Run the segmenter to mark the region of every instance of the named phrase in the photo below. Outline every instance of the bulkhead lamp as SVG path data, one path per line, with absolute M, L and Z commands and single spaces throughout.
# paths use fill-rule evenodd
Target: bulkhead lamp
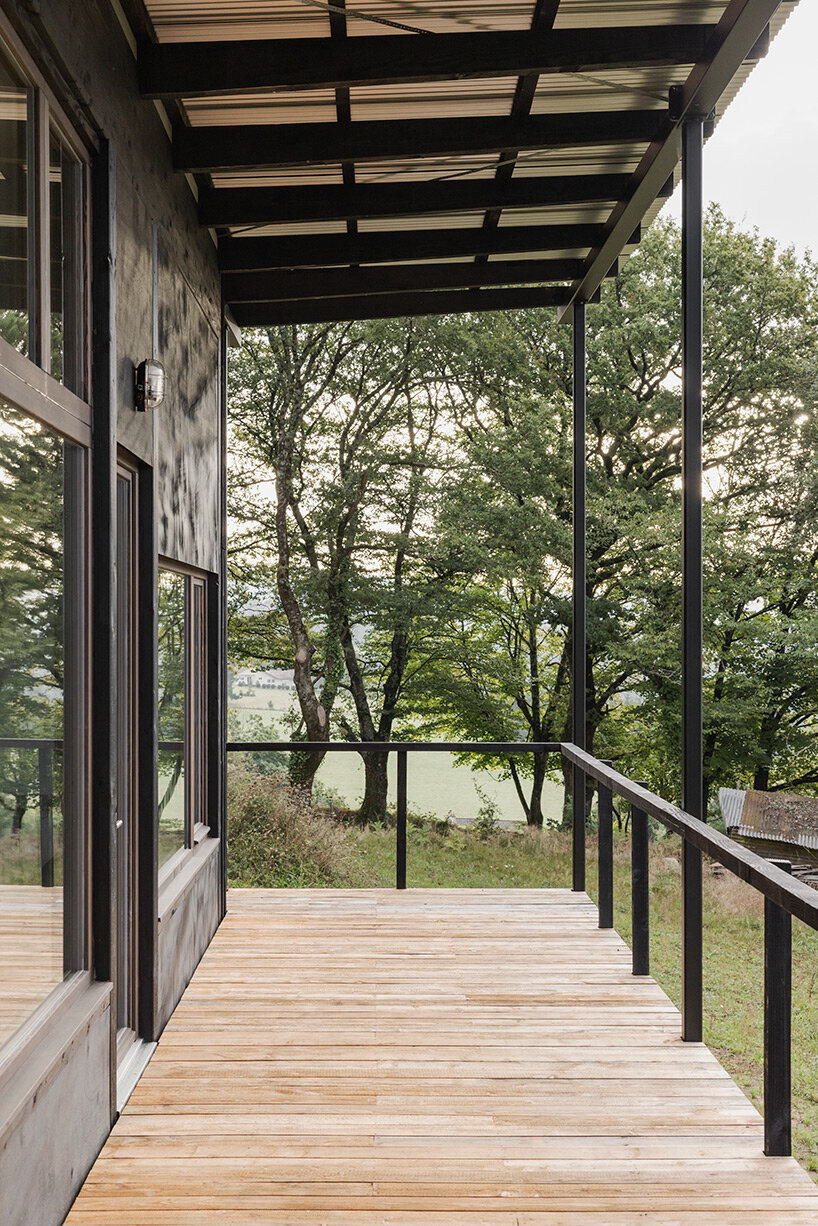
M 162 404 L 165 393 L 165 370 L 161 362 L 152 358 L 144 360 L 138 364 L 135 370 L 135 407 L 137 411 L 155 410 Z

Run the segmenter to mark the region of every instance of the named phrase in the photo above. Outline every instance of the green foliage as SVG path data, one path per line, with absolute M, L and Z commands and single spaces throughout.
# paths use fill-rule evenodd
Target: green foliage
M 278 611 L 273 589 L 281 574 L 281 557 L 270 545 L 284 505 L 289 536 L 288 575 L 306 631 L 308 671 L 336 736 L 389 739 L 394 733 L 424 739 L 555 741 L 570 737 L 571 575 L 571 335 L 548 311 L 519 311 L 432 320 L 273 330 L 253 336 L 235 372 L 235 427 L 240 460 L 233 482 L 238 547 L 231 628 L 236 658 L 293 663 L 295 641 Z M 733 226 L 713 207 L 706 222 L 704 425 L 705 501 L 705 772 L 711 799 L 721 783 L 807 791 L 817 789 L 816 720 L 818 709 L 818 516 L 818 278 L 815 263 Z M 680 658 L 681 300 L 679 234 L 675 223 L 658 221 L 588 315 L 588 748 L 673 799 L 679 796 Z M 530 823 L 538 824 L 547 763 L 533 755 L 503 762 Z
M 476 818 L 472 822 L 471 829 L 477 837 L 484 840 L 498 831 L 500 819 L 500 808 L 496 801 L 487 794 L 479 785 L 475 784 L 475 790 L 481 802 Z
M 264 774 L 233 768 L 230 773 L 228 788 L 228 880 L 230 885 L 251 888 L 303 887 L 339 884 L 347 859 L 343 847 L 344 832 L 334 823 L 314 812 L 307 796 L 302 789 L 294 788 L 283 775 Z

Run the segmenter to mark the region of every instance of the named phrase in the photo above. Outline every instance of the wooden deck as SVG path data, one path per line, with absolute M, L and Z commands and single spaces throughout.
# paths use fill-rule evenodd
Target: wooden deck
M 0 1043 L 5 1042 L 33 1011 L 63 979 L 63 892 L 61 887 L 43 888 L 39 886 L 0 884 L 0 1017 Z
M 564 891 L 231 891 L 228 914 L 67 1220 L 70 1226 L 574 1226 L 816 1226 L 818 1190 L 794 1160 L 762 1156 L 762 1123 L 756 1111 L 705 1047 L 680 1042 L 678 1013 L 654 981 L 631 976 L 629 950 L 615 933 L 598 931 L 596 911 L 586 896 Z

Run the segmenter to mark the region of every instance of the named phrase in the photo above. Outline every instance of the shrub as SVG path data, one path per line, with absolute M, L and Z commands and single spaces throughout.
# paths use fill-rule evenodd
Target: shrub
M 257 773 L 240 769 L 231 770 L 228 787 L 228 880 L 230 885 L 257 888 L 333 885 L 343 879 L 348 860 L 343 831 L 332 821 L 314 811 L 306 794 L 292 785 L 281 775 Z

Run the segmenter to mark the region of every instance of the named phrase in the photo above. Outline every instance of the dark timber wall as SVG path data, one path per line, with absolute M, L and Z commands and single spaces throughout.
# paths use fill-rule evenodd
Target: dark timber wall
M 109 0 L 0 0 L 2 10 L 78 126 L 92 139 L 107 138 L 116 153 L 117 432 L 119 445 L 146 467 L 153 490 L 154 554 L 216 574 L 220 560 L 220 295 L 215 245 L 198 224 L 196 202 L 187 181 L 172 172 L 169 139 L 155 106 L 138 98 L 134 56 Z M 110 985 L 93 983 L 93 974 L 76 983 L 69 1002 L 41 1024 L 10 1061 L 0 1058 L 0 1220 L 4 1226 L 57 1226 L 98 1152 L 114 1117 L 113 1082 L 114 1021 Z M 150 992 L 153 1038 L 163 1026 L 215 930 L 221 914 L 219 847 L 210 839 L 192 851 L 186 867 L 152 895 L 153 952 L 145 987 Z M 133 365 L 151 354 L 156 309 L 157 353 L 168 374 L 166 401 L 156 413 L 137 414 L 133 407 Z M 158 251 L 157 300 L 154 305 L 154 227 Z

